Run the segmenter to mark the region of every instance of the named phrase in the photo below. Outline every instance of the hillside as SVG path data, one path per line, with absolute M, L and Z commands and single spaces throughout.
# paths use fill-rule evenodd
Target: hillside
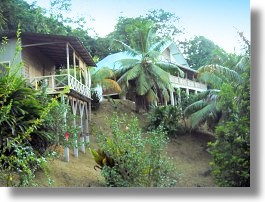
M 167 151 L 169 156 L 172 157 L 178 170 L 181 172 L 181 177 L 178 187 L 210 187 L 214 186 L 213 180 L 209 173 L 209 167 L 210 155 L 205 150 L 209 137 L 197 134 L 189 135 L 191 134 L 179 137 L 171 141 L 168 145 Z M 101 176 L 99 170 L 95 170 L 94 167 L 95 163 L 87 147 L 86 154 L 79 152 L 79 158 L 75 158 L 72 150 L 70 156 L 70 162 L 67 163 L 63 161 L 63 157 L 62 155 L 57 159 L 51 160 L 49 163 L 49 173 L 54 182 L 52 186 L 57 187 L 93 187 L 104 186 L 104 180 Z M 134 103 L 127 100 L 122 100 L 108 101 L 106 100 L 102 102 L 98 111 L 92 111 L 92 122 L 94 126 L 108 133 L 111 130 L 106 123 L 112 115 L 115 112 L 121 115 L 125 113 L 130 117 L 132 115 L 137 116 L 142 127 L 146 124 L 146 114 L 136 114 L 134 111 Z M 39 173 L 36 180 L 43 186 L 48 186 L 43 174 Z M 90 138 L 90 147 L 94 148 L 96 147 L 95 140 L 95 133 Z M 59 147 L 58 152 L 63 155 L 63 149 Z

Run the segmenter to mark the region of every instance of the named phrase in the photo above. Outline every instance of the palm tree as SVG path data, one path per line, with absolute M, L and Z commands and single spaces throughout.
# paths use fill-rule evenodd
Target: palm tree
M 210 120 L 217 123 L 223 117 L 222 110 L 218 105 L 218 101 L 221 97 L 219 95 L 221 91 L 220 90 L 224 84 L 228 83 L 234 86 L 237 86 L 243 83 L 242 75 L 247 69 L 250 59 L 248 56 L 246 56 L 241 58 L 239 62 L 231 68 L 226 67 L 218 65 L 209 65 L 203 66 L 198 69 L 198 79 L 208 84 L 212 88 L 198 95 L 198 100 L 187 107 L 184 111 L 184 115 L 190 118 L 191 126 L 193 128 L 197 126 L 201 123 L 207 120 Z
M 169 78 L 169 72 L 174 74 L 179 73 L 183 76 L 183 73 L 177 65 L 160 61 L 159 58 L 161 49 L 166 45 L 168 41 L 157 41 L 156 36 L 151 24 L 145 22 L 137 25 L 134 30 L 135 35 L 133 41 L 131 41 L 131 46 L 128 45 L 120 41 L 115 41 L 123 46 L 127 53 L 128 57 L 117 61 L 122 66 L 116 73 L 118 78 L 118 82 L 122 88 L 123 92 L 133 92 L 135 95 L 136 110 L 138 113 L 140 109 L 148 110 L 150 103 L 164 99 L 165 101 L 169 100 L 169 91 L 173 90 Z
M 115 92 L 115 93 L 119 93 L 121 92 L 121 88 L 117 82 L 116 83 L 115 75 L 113 71 L 107 67 L 104 67 L 96 71 L 95 67 L 90 69 L 91 77 L 91 84 L 94 88 L 98 86 L 100 86 L 103 88 L 108 89 Z

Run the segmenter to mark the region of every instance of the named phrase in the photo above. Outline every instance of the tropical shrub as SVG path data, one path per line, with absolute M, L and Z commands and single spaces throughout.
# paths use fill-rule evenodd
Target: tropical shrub
M 181 111 L 181 109 L 175 106 L 157 106 L 159 107 L 155 107 L 152 111 L 150 111 L 148 118 L 148 128 L 150 131 L 158 129 L 160 127 L 164 129 L 168 136 L 173 137 L 184 134 L 186 130 L 184 126 L 183 125 L 183 117 Z
M 220 93 L 220 97 L 219 106 L 224 109 L 223 111 L 224 119 L 216 129 L 216 141 L 210 144 L 210 151 L 213 158 L 211 164 L 212 168 L 212 172 L 218 185 L 223 186 L 243 187 L 250 186 L 250 93 L 249 70 L 243 76 L 244 80 L 244 84 L 236 87 L 236 88 L 228 84 L 224 85 Z M 247 69 L 249 69 L 248 65 Z
M 40 127 L 51 108 L 56 105 L 55 99 L 48 105 L 44 107 L 39 100 L 37 95 L 37 91 L 33 90 L 21 76 L 17 76 L 17 70 L 14 74 L 7 71 L 0 78 L 0 129 L 1 127 L 0 136 L 0 179 L 8 186 L 32 186 L 32 180 L 34 177 L 34 172 L 40 168 L 44 168 L 45 160 L 39 155 L 40 151 L 35 143 L 39 141 L 35 139 L 46 141 L 48 137 L 44 136 L 40 136 L 36 132 Z
M 74 126 L 73 121 L 74 119 L 78 120 L 80 118 L 76 115 L 75 117 L 72 113 L 69 105 L 59 100 L 59 98 L 56 98 L 56 105 L 52 107 L 52 108 L 45 118 L 41 127 L 39 131 L 40 136 L 44 136 L 48 139 L 45 141 L 38 141 L 38 143 L 43 145 L 39 145 L 39 150 L 41 147 L 43 152 L 45 152 L 48 147 L 54 145 L 61 145 L 70 147 L 74 147 L 75 143 L 79 136 L 79 132 L 80 130 L 78 126 Z M 43 105 L 46 106 L 54 99 L 50 96 L 46 94 L 44 89 L 40 99 L 41 100 Z M 65 136 L 68 132 L 69 136 L 66 141 L 66 137 Z M 65 113 L 67 114 L 66 119 L 64 118 Z
M 111 121 L 112 134 L 108 136 L 102 132 L 98 137 L 99 150 L 92 150 L 92 153 L 97 163 L 97 167 L 101 168 L 101 173 L 105 179 L 107 186 L 128 187 L 165 187 L 174 186 L 177 182 L 178 178 L 178 174 L 175 169 L 174 166 L 165 155 L 164 151 L 167 141 L 164 132 L 160 129 L 147 133 L 145 137 L 139 126 L 138 120 L 134 117 L 126 124 L 125 116 L 121 117 L 114 115 Z
M 38 96 L 39 92 L 33 89 L 23 78 L 21 74 L 21 64 L 14 64 L 12 62 L 10 67 L 3 65 L 0 74 L 0 135 L 0 181 L 8 186 L 33 186 L 34 173 L 38 169 L 43 169 L 46 174 L 45 159 L 40 154 L 35 140 L 41 140 L 46 141 L 47 137 L 36 132 L 40 127 L 51 108 L 57 104 L 54 98 L 48 105 L 43 106 Z M 17 35 L 18 39 L 15 58 L 21 49 L 19 36 L 21 31 L 18 29 Z M 6 38 L 2 42 L 1 53 L 5 50 Z
M 95 111 L 99 109 L 100 105 L 100 98 L 97 92 L 98 91 L 93 91 L 91 94 L 91 99 L 92 97 L 91 104 L 91 109 Z

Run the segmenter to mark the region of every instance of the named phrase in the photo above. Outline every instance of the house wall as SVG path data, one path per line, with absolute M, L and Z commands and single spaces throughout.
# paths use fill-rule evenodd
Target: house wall
M 7 63 L 9 62 L 12 67 L 18 67 L 19 63 L 22 61 L 21 52 L 18 52 L 18 54 L 16 54 L 17 40 L 15 39 L 9 39 L 7 44 L 4 46 L 0 44 L 0 50 L 1 48 L 0 55 L 0 63 Z M 22 73 L 22 68 L 21 71 Z
M 39 51 L 37 47 L 27 47 L 22 49 L 22 57 L 24 65 L 24 74 L 25 78 L 29 78 L 41 76 L 50 75 L 55 74 L 55 65 L 52 61 Z
M 171 59 L 170 51 L 169 48 L 168 48 L 164 50 L 161 55 L 161 58 L 163 61 L 172 62 Z

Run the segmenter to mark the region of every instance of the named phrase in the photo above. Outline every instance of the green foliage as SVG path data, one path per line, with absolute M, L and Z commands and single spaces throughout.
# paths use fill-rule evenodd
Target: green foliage
M 126 58 L 116 61 L 121 64 L 121 68 L 117 72 L 118 82 L 122 88 L 124 92 L 130 91 L 135 92 L 136 111 L 139 113 L 140 109 L 147 110 L 149 109 L 149 105 L 155 101 L 164 99 L 169 100 L 169 91 L 173 89 L 170 82 L 169 77 L 169 72 L 178 72 L 183 73 L 177 65 L 161 62 L 159 58 L 160 52 L 165 45 L 168 41 L 158 41 L 155 33 L 152 24 L 144 22 L 140 22 L 136 24 L 133 30 L 135 35 L 134 39 L 129 45 L 120 41 L 116 41 L 123 46 L 127 52 L 128 56 L 134 56 L 134 59 Z
M 249 120 L 245 117 L 241 117 L 236 122 L 232 121 L 226 122 L 216 128 L 216 141 L 209 144 L 210 148 L 211 148 L 210 152 L 213 157 L 211 164 L 213 174 L 218 185 L 228 187 L 246 187 L 250 186 L 250 141 Z
M 91 95 L 92 100 L 91 101 L 91 109 L 95 111 L 99 109 L 100 105 L 100 98 L 97 92 L 98 91 L 93 91 Z
M 214 143 L 210 143 L 211 153 L 213 157 L 211 164 L 214 176 L 218 185 L 223 186 L 232 186 L 241 187 L 250 186 L 250 97 L 249 66 L 246 66 L 246 72 L 242 75 L 244 82 L 240 85 L 235 87 L 230 84 L 223 85 L 220 96 L 219 107 L 223 109 L 223 120 L 216 129 L 216 140 Z
M 104 89 L 110 90 L 116 93 L 120 93 L 121 91 L 121 89 L 119 85 L 116 81 L 115 75 L 113 71 L 107 67 L 103 67 L 102 69 L 96 70 L 95 68 L 91 68 L 90 71 L 91 75 L 92 87 L 97 87 L 98 85 L 102 87 Z
M 138 27 L 138 25 L 144 23 L 144 24 L 148 23 L 152 23 L 154 26 L 154 30 L 156 34 L 159 39 L 169 39 L 173 40 L 176 35 L 177 34 L 181 33 L 181 30 L 175 25 L 176 23 L 179 19 L 175 14 L 160 9 L 158 10 L 150 10 L 145 16 L 141 16 L 134 18 L 119 17 L 114 31 L 107 36 L 110 38 L 115 39 L 123 42 L 126 44 L 130 44 L 134 41 L 134 37 L 138 37 L 137 36 L 133 31 L 135 27 Z M 114 43 L 112 49 L 116 49 L 116 52 L 119 52 L 122 47 L 116 46 Z
M 45 152 L 48 147 L 48 146 L 57 145 L 61 145 L 69 147 L 73 147 L 76 146 L 75 143 L 79 136 L 79 127 L 73 125 L 73 120 L 79 118 L 78 116 L 74 116 L 71 112 L 70 106 L 62 101 L 61 100 L 60 102 L 58 97 L 55 99 L 48 95 L 47 95 L 44 90 L 43 93 L 40 97 L 40 101 L 41 99 L 43 106 L 47 106 L 53 99 L 56 104 L 50 109 L 50 111 L 44 119 L 43 123 L 40 129 L 39 130 L 39 134 L 41 137 L 45 136 L 47 140 L 36 140 L 36 144 L 38 145 L 38 150 L 42 149 L 43 153 Z M 65 134 L 67 131 L 69 134 L 69 139 L 67 140 L 66 141 Z M 64 118 L 66 113 L 67 114 L 66 119 Z
M 183 125 L 183 117 L 180 108 L 173 106 L 158 106 L 160 107 L 156 107 L 149 113 L 148 122 L 148 128 L 150 131 L 155 130 L 159 128 L 163 128 L 166 133 L 169 137 L 174 137 L 179 135 L 183 135 L 186 131 L 185 132 L 185 128 Z
M 230 68 L 219 65 L 209 65 L 203 66 L 198 69 L 198 78 L 204 82 L 207 82 L 210 89 L 206 91 L 201 93 L 198 97 L 199 99 L 187 107 L 184 112 L 185 116 L 190 117 L 192 128 L 197 127 L 201 123 L 211 120 L 211 125 L 215 126 L 221 118 L 225 116 L 224 111 L 220 104 L 218 104 L 223 95 L 226 91 L 230 91 L 230 93 L 234 93 L 234 97 L 233 95 L 227 97 L 227 101 L 230 100 L 232 101 L 237 96 L 235 90 L 244 83 L 243 73 L 246 72 L 249 64 L 249 57 L 245 56 L 240 59 L 238 63 L 231 67 Z
M 35 91 L 22 77 L 20 72 L 21 68 L 21 63 L 17 66 L 11 63 L 11 67 L 6 69 L 1 73 L 0 80 L 0 139 L 0 180 L 4 182 L 8 186 L 33 186 L 32 181 L 34 177 L 34 172 L 38 169 L 45 169 L 45 159 L 40 156 L 40 151 L 35 142 L 36 139 L 46 141 L 48 137 L 44 136 L 40 136 L 36 131 L 41 127 L 45 118 L 51 109 L 57 103 L 53 99 L 48 105 L 43 106 L 38 96 L 38 91 Z M 21 49 L 18 42 L 16 49 L 18 53 Z M 20 29 L 17 33 L 19 38 Z
M 0 172 L 1 180 L 5 181 L 7 186 L 32 186 L 31 182 L 34 177 L 34 173 L 37 169 L 44 168 L 44 160 L 39 155 L 40 151 L 34 140 L 40 140 L 47 141 L 46 136 L 38 136 L 36 132 L 40 127 L 43 122 L 44 117 L 46 117 L 52 106 L 56 103 L 52 102 L 44 108 L 39 101 L 35 90 L 31 89 L 21 77 L 17 77 L 12 74 L 0 77 L 0 114 L 1 118 L 0 125 L 1 130 L 0 133 Z M 16 179 L 13 183 L 11 179 Z
M 101 168 L 101 172 L 105 179 L 108 186 L 129 187 L 165 187 L 174 186 L 179 178 L 173 165 L 165 155 L 164 151 L 167 141 L 164 132 L 160 129 L 148 133 L 144 135 L 139 126 L 138 120 L 134 117 L 127 124 L 125 116 L 119 117 L 115 114 L 111 121 L 112 135 L 107 135 L 101 132 L 97 139 L 100 149 L 97 151 L 91 150 L 97 164 L 97 167 Z
M 229 54 L 227 53 L 221 48 L 215 44 L 210 40 L 202 36 L 195 36 L 194 38 L 188 41 L 182 42 L 180 42 L 180 47 L 182 47 L 184 54 L 186 57 L 187 61 L 191 68 L 196 69 L 196 70 L 202 66 L 213 64 L 223 65 L 228 67 L 233 66 L 238 62 L 238 58 L 239 57 L 234 54 Z
M 36 154 L 31 146 L 22 144 L 14 139 L 10 139 L 6 145 L 1 152 L 5 152 L 8 151 L 9 155 L 2 154 L 0 157 L 0 166 L 1 170 L 0 181 L 4 181 L 7 187 L 10 186 L 17 186 L 21 187 L 34 186 L 38 185 L 33 182 L 35 177 L 35 173 L 38 169 L 42 169 L 47 175 L 46 168 L 46 159 L 37 155 Z
M 200 99 L 187 107 L 185 110 L 185 115 L 189 115 L 193 127 L 206 120 L 211 117 L 218 121 L 218 125 L 215 129 L 216 140 L 210 144 L 210 152 L 213 159 L 211 163 L 212 172 L 218 186 L 250 186 L 250 58 L 249 54 L 250 50 L 248 50 L 246 55 L 242 56 L 239 61 L 237 56 L 232 60 L 229 61 L 225 64 L 234 64 L 231 66 L 225 67 L 221 65 L 207 65 L 199 68 L 199 78 L 203 80 L 216 89 L 210 89 L 204 92 L 199 95 Z M 250 48 L 250 43 L 241 35 L 247 47 Z

